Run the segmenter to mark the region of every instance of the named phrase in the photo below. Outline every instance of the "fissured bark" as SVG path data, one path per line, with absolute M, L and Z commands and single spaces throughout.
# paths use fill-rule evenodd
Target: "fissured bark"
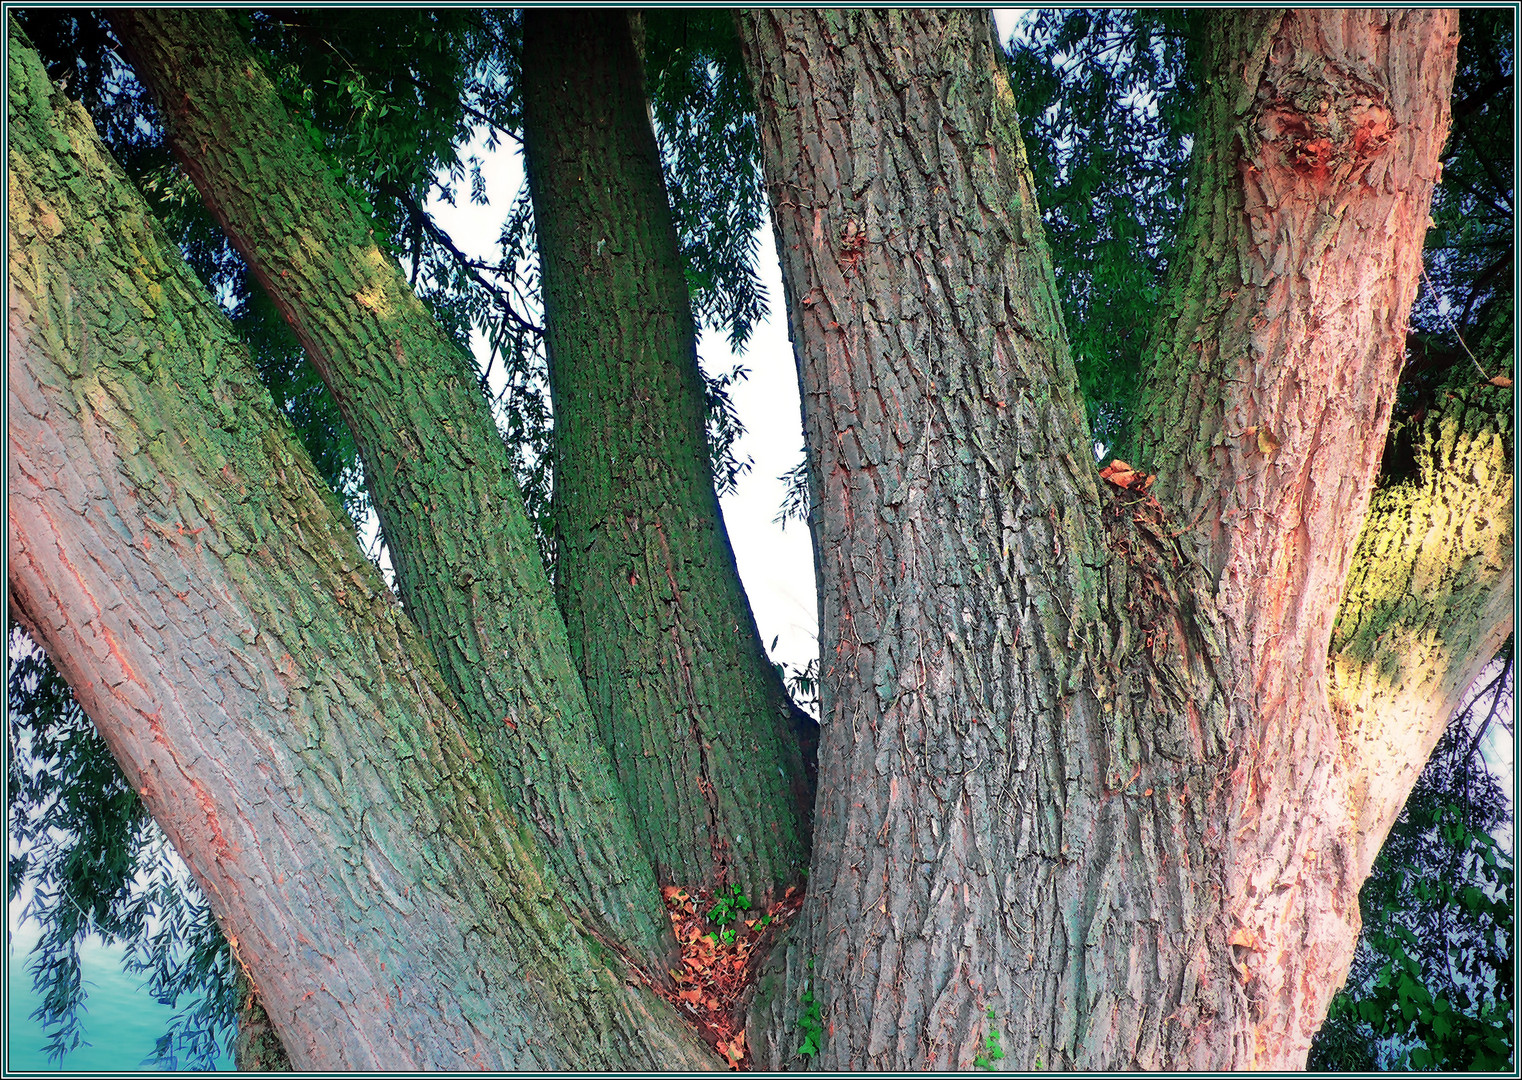
M 63 97 L 12 24 L 9 43 L 9 365 L 8 570 L 11 610 L 68 680 L 133 785 L 195 875 L 239 960 L 249 971 L 295 1065 L 313 1069 L 595 1069 L 711 1066 L 714 1058 L 660 999 L 628 981 L 627 965 L 579 929 L 577 907 L 504 797 L 482 739 L 455 700 L 425 642 L 372 567 L 227 323 L 95 137 L 86 115 Z
M 813 794 L 797 733 L 814 722 L 794 708 L 765 653 L 745 598 L 713 486 L 705 428 L 705 403 L 685 276 L 633 43 L 619 13 L 529 10 L 524 13 L 523 78 L 525 161 L 539 241 L 550 381 L 554 406 L 556 591 L 579 670 L 645 847 L 663 881 L 692 886 L 736 885 L 757 903 L 802 880 L 808 854 L 808 819 Z
M 676 950 L 648 859 L 596 728 L 512 473 L 511 462 L 467 359 L 426 311 L 397 267 L 374 243 L 367 221 L 337 184 L 224 12 L 209 10 L 113 11 L 112 24 L 158 103 L 169 140 L 206 202 L 294 330 L 342 411 L 360 452 L 407 612 L 416 621 L 460 705 L 481 735 L 489 770 L 584 912 L 586 924 L 661 979 Z
M 1442 140 L 1454 57 L 1452 12 L 1211 13 L 1204 122 L 1195 147 L 1190 218 L 1157 335 L 1161 355 L 1142 420 L 1145 473 L 1099 493 L 1009 93 L 983 14 L 745 13 L 739 20 L 762 117 L 766 168 L 804 394 L 826 652 L 816 855 L 798 932 L 752 1011 L 751 1044 L 773 1066 L 793 1056 L 803 990 L 823 1004 L 823 1066 L 860 1068 L 969 1067 L 1186 1068 L 1299 1067 L 1356 942 L 1358 869 L 1344 750 L 1326 695 L 1329 635 L 1382 445 Z

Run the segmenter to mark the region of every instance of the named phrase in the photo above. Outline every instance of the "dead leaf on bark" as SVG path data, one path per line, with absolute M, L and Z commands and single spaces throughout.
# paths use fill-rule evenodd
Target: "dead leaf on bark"
M 1143 492 L 1148 491 L 1155 481 L 1155 475 L 1146 474 L 1119 459 L 1115 459 L 1100 472 L 1100 477 L 1115 485 L 1128 490 Z
M 1259 940 L 1256 934 L 1248 928 L 1238 928 L 1229 939 L 1229 944 L 1256 950 L 1259 946 Z
M 668 886 L 661 889 L 682 955 L 682 968 L 671 971 L 677 989 L 655 988 L 658 994 L 690 1011 L 683 1013 L 698 1034 L 722 1057 L 731 1070 L 744 1070 L 750 1065 L 744 1037 L 744 1016 L 740 1009 L 740 1000 L 779 931 L 796 914 L 804 899 L 798 889 L 790 887 L 782 899 L 747 920 L 738 920 L 726 929 L 709 923 L 705 914 L 713 905 L 714 898 L 709 890 Z

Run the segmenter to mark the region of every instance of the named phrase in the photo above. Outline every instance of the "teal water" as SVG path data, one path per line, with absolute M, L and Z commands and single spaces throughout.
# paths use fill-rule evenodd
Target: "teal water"
M 143 1063 L 153 1054 L 156 1042 L 165 1032 L 175 1010 L 161 1004 L 140 985 L 139 977 L 124 974 L 121 968 L 122 949 L 91 942 L 81 948 L 81 969 L 86 994 L 83 1017 L 84 1043 L 58 1060 L 50 1060 L 43 1050 L 47 1040 L 40 1025 L 30 1017 L 41 1001 L 33 991 L 27 961 L 37 933 L 23 922 L 19 932 L 11 933 L 6 956 L 7 1009 L 5 1047 L 5 1072 L 38 1070 L 93 1073 L 151 1070 L 154 1066 Z M 232 1062 L 223 1053 L 216 1064 L 219 1069 L 232 1069 Z

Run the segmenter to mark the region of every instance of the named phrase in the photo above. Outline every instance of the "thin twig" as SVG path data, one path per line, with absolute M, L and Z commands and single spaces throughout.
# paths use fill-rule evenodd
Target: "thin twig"
M 1483 380 L 1489 382 L 1491 377 L 1487 374 L 1464 340 L 1452 318 L 1443 310 L 1442 303 L 1443 298 L 1440 292 L 1431 281 L 1425 266 L 1423 266 L 1422 275 L 1429 288 L 1438 299 L 1437 309 L 1440 315 L 1447 323 L 1465 352 L 1470 358 L 1479 372 Z
M 511 299 L 501 287 L 486 280 L 480 272 L 475 269 L 475 264 L 456 246 L 448 235 L 434 223 L 429 215 L 405 189 L 391 181 L 381 181 L 377 186 L 381 192 L 397 199 L 407 210 L 415 225 L 426 231 L 435 242 L 445 249 L 470 278 L 494 297 L 501 308 L 520 330 L 539 336 L 543 336 L 543 329 L 520 315 L 511 303 Z

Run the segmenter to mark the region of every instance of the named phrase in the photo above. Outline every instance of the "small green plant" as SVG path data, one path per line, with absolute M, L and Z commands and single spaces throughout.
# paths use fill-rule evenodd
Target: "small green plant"
M 750 902 L 737 886 L 731 886 L 727 894 L 721 889 L 715 896 L 715 903 L 707 913 L 707 919 L 720 929 L 709 936 L 726 944 L 732 944 L 736 939 L 736 929 L 730 925 L 738 920 L 742 912 L 751 909 Z
M 975 1066 L 990 1071 L 994 1070 L 994 1063 L 1005 1056 L 1001 1044 L 1001 1033 L 996 1029 L 991 1028 L 985 1038 L 985 1050 L 974 1059 Z M 987 1019 L 995 1020 L 995 1012 L 991 1007 L 987 1012 Z M 1036 1068 L 1041 1068 L 1038 1058 Z
M 797 1024 L 803 1031 L 803 1039 L 799 1049 L 800 1057 L 808 1058 L 818 1054 L 824 1034 L 821 1007 L 813 992 L 812 976 L 805 982 L 805 988 L 800 1000 L 802 1010 Z M 810 972 L 813 968 L 813 960 L 809 959 L 807 966 Z
M 748 899 L 740 890 L 738 886 L 732 886 L 727 894 L 721 891 L 715 895 L 715 903 L 706 914 L 709 921 L 721 926 L 739 919 L 740 912 L 750 909 L 751 905 Z

